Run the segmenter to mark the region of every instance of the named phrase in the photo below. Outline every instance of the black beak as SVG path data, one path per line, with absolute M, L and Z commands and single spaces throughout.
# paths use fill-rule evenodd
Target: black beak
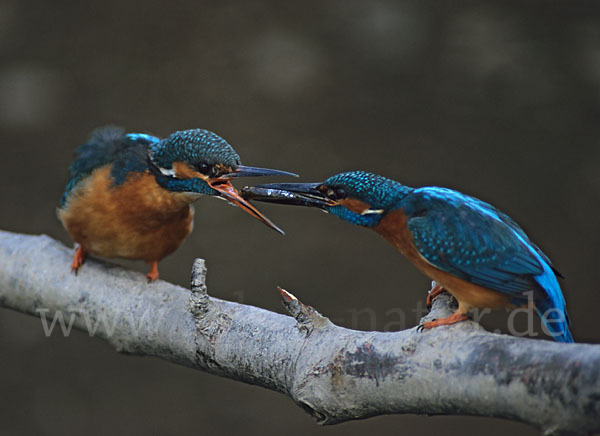
M 336 204 L 323 193 L 317 189 L 323 183 L 283 183 L 281 184 L 265 184 L 252 187 L 244 187 L 241 192 L 243 197 L 248 200 L 256 200 L 266 202 L 313 207 L 324 209 L 328 206 L 332 206 Z
M 273 169 L 261 168 L 239 165 L 236 170 L 230 173 L 220 176 L 223 178 L 253 177 L 262 176 L 287 176 L 298 177 L 298 175 L 294 173 L 278 170 Z

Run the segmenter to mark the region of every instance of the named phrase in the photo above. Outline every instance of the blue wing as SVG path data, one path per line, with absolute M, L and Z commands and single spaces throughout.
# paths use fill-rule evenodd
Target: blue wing
M 532 291 L 538 310 L 556 308 L 563 312 L 565 324 L 561 332 L 569 339 L 564 299 L 553 268 L 548 258 L 536 245 L 531 242 L 525 233 L 510 217 L 484 202 L 449 189 L 429 187 L 415 190 L 407 199 L 403 207 L 408 219 L 408 226 L 418 251 L 428 262 L 444 271 L 471 282 L 509 295 L 514 303 L 519 305 L 526 302 L 525 292 Z M 548 328 L 561 327 L 546 324 Z
M 534 288 L 533 276 L 542 274 L 544 270 L 539 258 L 532 253 L 533 249 L 527 246 L 527 238 L 519 227 L 516 232 L 514 220 L 508 225 L 492 206 L 454 191 L 441 188 L 423 188 L 414 191 L 410 199 L 410 208 L 404 208 L 409 218 L 408 225 L 418 251 L 428 262 L 445 271 L 471 282 L 518 297 L 523 293 Z
M 116 184 L 120 184 L 124 181 L 127 173 L 131 171 L 144 171 L 146 167 L 147 146 L 160 139 L 144 134 L 125 134 L 124 129 L 117 127 L 109 126 L 95 130 L 88 141 L 76 149 L 75 153 L 76 157 L 69 169 L 69 179 L 61 200 L 61 206 L 65 205 L 68 196 L 78 183 L 84 179 L 96 169 L 109 164 L 113 165 L 111 174 Z

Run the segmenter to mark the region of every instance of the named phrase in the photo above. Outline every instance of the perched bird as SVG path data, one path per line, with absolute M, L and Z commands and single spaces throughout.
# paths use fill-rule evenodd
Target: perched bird
M 283 234 L 279 228 L 241 197 L 229 179 L 243 176 L 296 175 L 288 172 L 243 166 L 237 153 L 223 138 L 207 130 L 197 129 L 176 132 L 163 139 L 140 133 L 126 133 L 122 128 L 104 127 L 93 132 L 89 140 L 76 150 L 76 157 L 70 168 L 70 176 L 58 212 L 59 218 L 74 241 L 79 244 L 70 269 L 76 273 L 89 253 L 109 258 L 139 259 L 151 263 L 151 270 L 146 277 L 151 281 L 158 279 L 158 261 L 176 250 L 192 230 L 194 210 L 191 204 L 203 195 L 214 196 L 228 201 Z
M 557 279 L 560 275 L 549 259 L 529 238 L 514 220 L 488 203 L 450 189 L 435 187 L 412 188 L 381 176 L 365 172 L 355 171 L 335 175 L 320 183 L 290 183 L 261 185 L 244 189 L 241 194 L 247 199 L 287 204 L 318 207 L 348 222 L 373 229 L 391 243 L 420 270 L 439 284 L 428 296 L 428 302 L 445 289 L 457 299 L 459 307 L 451 316 L 425 323 L 422 327 L 429 328 L 464 321 L 470 308 L 520 307 L 527 305 L 529 297 L 554 339 L 561 342 L 573 342 L 563 295 Z

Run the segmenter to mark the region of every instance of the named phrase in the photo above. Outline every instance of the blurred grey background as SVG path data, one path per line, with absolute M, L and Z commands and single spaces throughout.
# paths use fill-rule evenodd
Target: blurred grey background
M 34 234 L 45 233 L 71 244 L 55 215 L 74 147 L 84 142 L 92 129 L 112 122 L 133 131 L 166 136 L 172 131 L 200 127 L 220 133 L 237 149 L 245 164 L 300 172 L 304 181 L 318 181 L 341 170 L 368 169 L 413 186 L 440 184 L 487 200 L 513 216 L 550 256 L 567 278 L 563 283 L 576 341 L 600 342 L 595 311 L 600 302 L 597 286 L 600 197 L 600 3 L 591 1 L 365 1 L 349 0 L 292 2 L 108 0 L 99 2 L 0 0 L 0 229 Z M 477 418 L 390 416 L 322 428 L 287 398 L 262 389 L 211 376 L 154 359 L 121 356 L 102 341 L 77 331 L 65 338 L 57 331 L 46 339 L 39 319 L 0 309 L 0 433 L 4 435 L 148 434 L 345 435 L 384 434 L 450 435 L 469 434 L 536 434 L 532 429 L 515 423 Z M 288 232 L 283 238 L 240 210 L 209 198 L 198 201 L 195 231 L 180 250 L 160 263 L 161 278 L 187 287 L 192 259 L 200 256 L 207 259 L 211 295 L 282 312 L 275 286 L 282 285 L 342 326 L 386 330 L 399 319 L 394 308 L 407 312 L 406 327 L 417 323 L 410 311 L 423 301 L 430 282 L 375 233 L 355 227 L 313 210 L 259 204 L 260 209 Z M 506 324 L 507 313 L 499 312 L 486 321 L 489 328 Z M 127 262 L 126 266 L 146 272 L 143 262 Z

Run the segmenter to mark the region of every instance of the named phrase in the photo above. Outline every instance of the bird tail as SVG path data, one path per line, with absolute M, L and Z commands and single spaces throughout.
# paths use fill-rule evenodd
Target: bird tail
M 553 339 L 559 342 L 572 343 L 574 340 L 570 331 L 569 328 L 570 321 L 567 313 L 565 309 L 561 310 L 558 308 L 554 307 L 551 301 L 547 300 L 541 303 L 536 301 L 536 310 Z
M 553 339 L 559 342 L 572 343 L 574 340 L 569 329 L 570 321 L 566 310 L 566 306 L 561 289 L 555 274 L 551 267 L 545 262 L 543 262 L 544 270 L 542 274 L 535 277 L 537 282 L 545 292 L 545 297 L 535 301 L 536 310 Z

